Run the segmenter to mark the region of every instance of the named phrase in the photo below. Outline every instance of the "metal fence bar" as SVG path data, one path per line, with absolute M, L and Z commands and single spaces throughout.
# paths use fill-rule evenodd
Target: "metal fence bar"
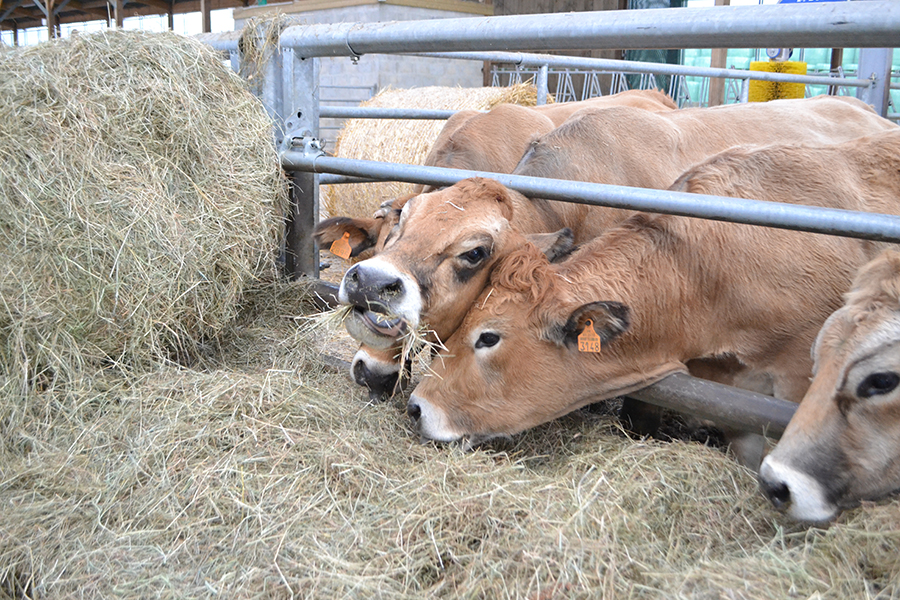
M 328 173 L 324 173 L 319 176 L 319 181 L 320 185 L 355 184 L 353 183 L 367 183 L 389 181 L 393 181 L 393 179 L 379 179 L 347 176 Z
M 663 20 L 659 11 L 654 9 L 501 16 L 478 18 L 456 18 L 400 22 L 319 24 L 288 27 L 281 35 L 281 45 L 295 48 L 304 56 L 356 56 L 372 53 L 433 52 L 487 50 L 634 49 L 764 47 L 900 47 L 900 2 L 874 1 L 694 8 L 683 8 L 667 11 Z
M 530 197 L 677 215 L 880 241 L 900 243 L 900 217 L 896 216 L 772 202 L 669 191 L 482 172 L 337 158 L 294 151 L 282 152 L 282 163 L 286 169 L 336 173 L 366 177 L 391 179 L 435 185 L 451 185 L 462 179 L 475 176 L 489 177 Z
M 227 52 L 239 52 L 239 41 L 243 32 L 239 30 L 237 31 L 231 31 L 216 33 L 207 33 L 197 34 L 191 37 L 203 43 L 207 44 L 218 51 Z
M 437 52 L 433 53 L 409 53 L 404 55 L 424 57 L 509 63 L 522 68 L 539 68 L 546 67 L 615 72 L 726 78 L 733 79 L 802 83 L 809 85 L 839 85 L 849 87 L 868 87 L 872 85 L 872 81 L 868 79 L 848 79 L 837 77 L 789 74 L 721 68 L 703 67 L 635 61 L 513 52 Z
M 751 432 L 780 436 L 796 410 L 797 404 L 765 395 L 693 377 L 680 373 L 675 373 L 650 386 L 628 394 L 628 396 L 648 403 L 711 420 L 720 425 L 727 425 Z

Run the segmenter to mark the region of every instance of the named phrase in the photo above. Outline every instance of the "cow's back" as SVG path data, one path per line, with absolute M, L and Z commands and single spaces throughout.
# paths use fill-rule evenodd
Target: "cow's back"
M 678 151 L 685 163 L 691 164 L 734 145 L 785 143 L 828 144 L 838 143 L 866 135 L 896 128 L 894 124 L 878 115 L 868 106 L 856 99 L 831 96 L 819 96 L 814 98 L 798 100 L 778 100 L 765 103 L 750 103 L 698 109 L 686 109 L 666 116 L 679 130 L 681 141 Z
M 654 89 L 628 90 L 612 95 L 602 96 L 581 101 L 549 104 L 534 107 L 534 109 L 552 120 L 556 126 L 561 125 L 576 112 L 585 108 L 608 108 L 618 106 L 627 106 L 652 111 L 667 111 L 677 109 L 677 104 L 664 92 Z
M 534 137 L 552 130 L 555 126 L 550 119 L 528 107 L 511 104 L 500 104 L 488 112 L 471 114 L 455 122 L 449 120 L 423 162 L 427 166 L 505 173 L 512 171 Z M 426 186 L 417 191 L 432 191 L 434 187 Z
M 665 190 L 690 167 L 732 147 L 743 145 L 761 146 L 779 143 L 833 144 L 880 132 L 897 131 L 898 127 L 855 99 L 821 96 L 813 99 L 775 101 L 763 104 L 745 104 L 664 112 L 654 112 L 623 106 L 602 109 L 586 108 L 574 114 L 561 126 L 535 140 L 513 172 L 518 175 L 545 177 Z M 574 227 L 578 242 L 593 237 L 621 219 L 625 213 L 608 209 L 597 211 L 584 206 L 540 203 L 544 210 L 559 215 L 554 225 Z
M 692 193 L 720 195 L 790 203 L 813 203 L 817 206 L 859 211 L 895 213 L 900 201 L 900 126 L 885 131 L 848 140 L 838 144 L 799 144 L 789 146 L 778 144 L 763 148 L 744 146 L 731 148 L 699 163 L 681 175 L 670 189 Z

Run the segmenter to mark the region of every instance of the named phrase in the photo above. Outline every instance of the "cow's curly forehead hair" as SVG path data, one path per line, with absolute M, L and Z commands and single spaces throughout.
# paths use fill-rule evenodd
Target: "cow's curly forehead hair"
M 545 306 L 556 291 L 558 277 L 555 277 L 551 266 L 545 255 L 529 241 L 503 258 L 492 274 L 491 280 L 492 296 L 496 295 L 495 302 L 514 301 L 518 300 L 522 303 L 532 307 L 532 311 L 538 307 Z
M 882 308 L 893 311 L 900 310 L 900 252 L 889 250 L 884 252 L 864 266 L 858 273 L 855 279 L 851 290 L 846 296 L 847 304 L 852 307 L 862 316 L 866 313 L 873 312 Z

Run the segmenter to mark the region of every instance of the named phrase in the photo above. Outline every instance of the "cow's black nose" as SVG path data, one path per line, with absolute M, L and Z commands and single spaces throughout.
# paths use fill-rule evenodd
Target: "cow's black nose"
M 421 416 L 421 407 L 416 402 L 410 401 L 407 407 L 407 413 L 410 418 L 415 422 L 417 422 Z
M 359 263 L 348 270 L 345 275 L 345 286 L 352 303 L 364 306 L 372 302 L 384 301 L 403 291 L 403 283 L 400 278 L 393 274 L 386 273 L 379 269 L 370 267 L 363 263 Z
M 352 367 L 352 373 L 356 383 L 368 388 L 370 401 L 375 402 L 389 401 L 397 387 L 399 375 L 397 372 L 382 374 L 377 373 L 370 370 L 363 360 L 357 360 Z
M 790 490 L 787 484 L 781 481 L 773 482 L 761 479 L 760 486 L 765 495 L 776 508 L 783 509 L 789 505 L 791 501 L 791 497 Z

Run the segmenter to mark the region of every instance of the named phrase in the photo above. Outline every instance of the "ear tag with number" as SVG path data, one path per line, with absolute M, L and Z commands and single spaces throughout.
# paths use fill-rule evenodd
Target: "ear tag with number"
M 583 331 L 578 337 L 578 348 L 579 352 L 601 353 L 601 339 L 594 330 L 592 320 L 588 320 Z
M 330 248 L 330 252 L 343 259 L 349 259 L 351 254 L 351 248 L 349 243 L 350 233 L 345 231 L 342 238 L 333 242 Z

